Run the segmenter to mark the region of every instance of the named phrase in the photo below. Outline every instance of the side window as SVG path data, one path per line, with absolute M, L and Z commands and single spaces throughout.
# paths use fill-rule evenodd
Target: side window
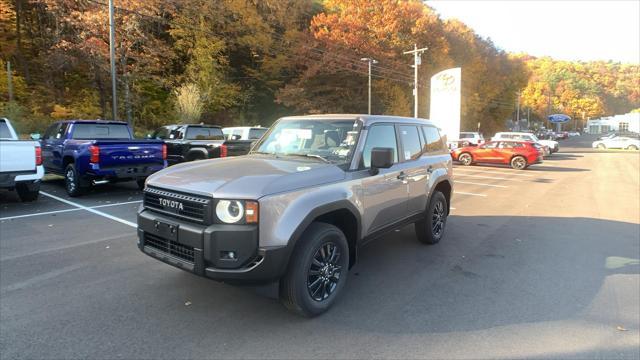
M 430 126 L 422 126 L 423 130 L 425 138 L 426 138 L 425 149 L 426 152 L 435 152 L 442 151 L 446 149 L 442 138 L 441 138 L 437 128 Z
M 58 129 L 57 130 L 54 136 L 55 136 L 55 139 L 59 139 L 63 138 L 69 125 L 68 123 L 62 123 Z
M 376 147 L 390 148 L 394 149 L 394 163 L 398 163 L 398 156 L 396 136 L 394 125 L 388 124 L 383 125 L 373 125 L 368 131 L 367 137 L 362 156 L 362 168 L 369 168 L 371 164 L 371 150 Z
M 169 134 L 169 139 L 173 139 L 173 140 L 182 138 L 182 129 L 184 128 L 179 128 L 172 130 Z
M 234 129 L 232 133 L 232 137 L 236 137 L 239 140 L 243 139 L 242 138 L 244 129 Z
M 48 127 L 43 136 L 43 140 L 46 140 L 52 138 L 57 132 L 58 127 L 59 129 L 60 124 L 58 123 L 54 124 L 53 124 Z
M 502 149 L 510 149 L 516 147 L 513 145 L 518 143 L 506 142 L 500 142 L 499 146 L 498 147 Z
M 496 148 L 496 147 L 498 143 L 499 142 L 490 142 L 485 145 L 482 147 L 488 149 L 492 149 Z
M 422 148 L 417 126 L 407 126 L 403 125 L 399 127 L 401 141 L 404 153 L 404 160 L 414 160 L 420 157 L 422 153 Z

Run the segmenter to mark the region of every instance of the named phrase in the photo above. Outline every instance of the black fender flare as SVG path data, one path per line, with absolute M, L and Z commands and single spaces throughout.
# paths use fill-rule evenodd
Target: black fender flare
M 303 233 L 314 220 L 320 216 L 338 210 L 346 209 L 348 211 L 355 217 L 357 223 L 356 226 L 356 237 L 352 252 L 350 250 L 350 263 L 355 265 L 358 244 L 361 239 L 362 227 L 362 221 L 359 210 L 348 200 L 345 199 L 321 205 L 310 211 L 298 225 L 292 234 L 286 247 L 286 259 L 280 272 L 283 275 L 288 267 L 291 255 Z

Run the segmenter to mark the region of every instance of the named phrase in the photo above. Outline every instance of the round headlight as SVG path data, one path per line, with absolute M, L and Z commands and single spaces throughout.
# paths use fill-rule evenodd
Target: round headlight
M 232 200 L 221 200 L 217 202 L 216 211 L 216 215 L 222 222 L 231 224 L 239 222 L 243 218 L 244 214 L 244 207 L 240 201 Z

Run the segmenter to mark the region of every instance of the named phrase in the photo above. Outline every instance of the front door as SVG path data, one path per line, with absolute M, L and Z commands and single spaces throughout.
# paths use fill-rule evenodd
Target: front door
M 371 150 L 376 147 L 394 148 L 394 163 L 389 169 L 379 169 L 379 174 L 366 176 L 362 179 L 364 208 L 363 229 L 364 236 L 370 234 L 394 223 L 406 216 L 408 195 L 406 178 L 403 177 L 402 166 L 398 160 L 398 143 L 394 124 L 373 124 L 368 130 L 360 168 L 364 171 L 369 171 L 371 159 Z
M 474 160 L 478 162 L 495 162 L 499 161 L 499 157 L 498 153 L 496 149 L 498 142 L 488 142 L 488 143 L 481 145 L 473 152 Z

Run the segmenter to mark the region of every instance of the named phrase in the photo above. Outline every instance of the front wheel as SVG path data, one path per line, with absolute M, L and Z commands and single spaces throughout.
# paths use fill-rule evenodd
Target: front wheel
M 634 145 L 629 145 L 627 148 L 627 150 L 638 150 L 638 146 Z
M 467 166 L 471 165 L 472 163 L 472 158 L 470 154 L 468 153 L 463 153 L 459 155 L 458 160 L 462 165 Z
M 37 200 L 38 196 L 39 196 L 40 184 L 39 182 L 30 184 L 24 183 L 20 183 L 16 184 L 16 190 L 19 197 L 22 202 L 31 202 Z
M 417 222 L 414 225 L 417 238 L 422 243 L 431 245 L 436 244 L 442 239 L 444 232 L 448 214 L 447 200 L 442 192 L 436 191 L 432 196 L 424 219 Z
M 511 161 L 511 167 L 514 169 L 518 170 L 522 170 L 526 168 L 527 166 L 527 162 L 525 158 L 521 156 L 515 156 Z
M 606 149 L 606 145 L 605 145 L 601 143 L 602 144 L 598 144 L 597 147 L 597 148 L 602 150 Z
M 349 250 L 346 238 L 342 231 L 334 225 L 318 222 L 314 222 L 308 227 L 300 238 L 291 257 L 287 273 L 280 281 L 280 298 L 283 304 L 290 310 L 306 317 L 316 316 L 328 310 L 336 300 L 346 284 L 349 261 Z

